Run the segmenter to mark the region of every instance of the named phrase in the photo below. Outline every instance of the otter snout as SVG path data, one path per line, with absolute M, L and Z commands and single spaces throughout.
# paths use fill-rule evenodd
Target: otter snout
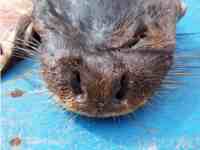
M 47 67 L 45 66 L 43 73 L 44 77 L 48 84 L 50 90 L 59 97 L 58 100 L 60 104 L 71 111 L 92 117 L 107 117 L 123 115 L 133 111 L 147 102 L 149 98 L 153 93 L 154 90 L 159 87 L 161 81 L 164 77 L 172 63 L 172 52 L 165 50 L 154 50 L 140 50 L 133 52 L 124 52 L 116 51 L 110 52 L 84 53 L 74 56 L 70 55 L 66 56 L 61 56 L 53 65 Z
M 62 1 L 45 0 L 41 1 L 37 1 L 33 14 L 36 27 L 40 33 L 42 38 L 40 50 L 43 74 L 43 77 L 47 84 L 48 88 L 57 98 L 58 103 L 68 110 L 80 114 L 91 117 L 108 117 L 124 115 L 135 110 L 147 102 L 161 84 L 172 64 L 174 51 L 176 42 L 176 23 L 179 18 L 184 15 L 186 9 L 180 0 L 121 0 L 111 1 L 113 0 L 87 0 L 88 4 L 83 0 L 78 3 L 68 0 Z

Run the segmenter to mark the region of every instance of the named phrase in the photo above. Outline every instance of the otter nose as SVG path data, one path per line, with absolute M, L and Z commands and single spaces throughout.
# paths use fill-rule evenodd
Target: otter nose
M 76 110 L 81 110 L 81 114 L 85 114 L 88 116 L 99 116 L 103 117 L 110 116 L 114 116 L 117 114 L 124 114 L 133 110 L 143 104 L 147 98 L 151 95 L 154 89 L 159 86 L 161 81 L 163 77 L 166 73 L 171 63 L 171 56 L 164 52 L 138 52 L 130 54 L 120 53 L 116 53 L 112 55 L 109 53 L 101 55 L 97 53 L 95 54 L 89 54 L 82 56 L 82 60 L 78 67 L 77 71 L 73 72 L 71 80 L 71 87 L 74 94 L 74 100 L 76 104 Z
M 86 52 L 81 55 L 71 55 L 63 57 L 51 65 L 46 66 L 43 63 L 43 77 L 48 84 L 48 88 L 59 97 L 58 102 L 66 109 L 86 116 L 95 117 L 107 117 L 123 115 L 133 111 L 145 104 L 148 99 L 153 93 L 154 90 L 160 85 L 161 81 L 167 72 L 172 63 L 172 55 L 167 51 L 145 51 L 139 50 L 131 53 L 119 52 L 115 51 L 114 53 L 110 52 L 95 53 L 91 54 Z
M 88 56 L 84 57 L 83 63 L 79 71 L 74 77 L 72 83 L 72 88 L 74 89 L 74 93 L 82 95 L 83 99 L 85 100 L 84 103 L 93 104 L 96 108 L 105 106 L 111 104 L 116 103 L 120 103 L 123 99 L 126 93 L 127 85 L 128 80 L 125 74 L 125 66 L 117 61 L 112 58 L 114 57 L 109 56 L 103 57 L 96 55 L 91 55 L 93 56 L 86 55 Z

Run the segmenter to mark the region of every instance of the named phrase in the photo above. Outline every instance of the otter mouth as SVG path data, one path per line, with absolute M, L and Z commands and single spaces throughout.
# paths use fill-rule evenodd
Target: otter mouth
M 97 106 L 96 103 L 88 105 L 83 102 L 79 102 L 85 100 L 80 97 L 82 96 L 77 96 L 79 97 L 74 97 L 74 99 L 63 99 L 63 100 L 58 97 L 55 99 L 59 102 L 58 103 L 62 105 L 62 107 L 69 111 L 85 116 L 89 117 L 100 118 L 105 118 L 122 116 L 133 112 L 137 110 L 139 108 L 143 106 L 147 103 L 150 96 L 145 97 L 137 100 L 130 100 L 126 99 L 122 100 L 122 102 L 118 103 L 119 104 L 115 103 L 108 104 L 100 103 Z M 133 101 L 135 102 L 133 103 L 132 101 Z M 149 95 L 151 95 L 150 93 Z

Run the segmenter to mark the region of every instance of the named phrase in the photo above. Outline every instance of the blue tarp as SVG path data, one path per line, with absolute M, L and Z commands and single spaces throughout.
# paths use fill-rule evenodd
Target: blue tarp
M 200 150 L 200 33 L 200 0 L 186 0 L 188 7 L 187 15 L 177 24 L 177 49 L 176 53 L 177 63 L 184 64 L 183 70 L 191 73 L 187 76 L 183 77 L 175 77 L 178 83 L 173 86 L 165 86 L 163 92 L 156 94 L 150 103 L 134 113 L 127 116 L 113 119 L 105 119 L 101 120 L 82 117 L 76 115 L 62 110 L 54 101 L 51 95 L 47 90 L 40 77 L 37 62 L 25 60 L 11 70 L 2 80 L 1 101 L 1 138 L 0 143 L 3 150 L 12 150 L 10 143 L 12 139 L 20 138 L 22 143 L 18 146 L 19 150 Z M 17 89 L 24 91 L 23 96 L 14 98 L 9 93 Z

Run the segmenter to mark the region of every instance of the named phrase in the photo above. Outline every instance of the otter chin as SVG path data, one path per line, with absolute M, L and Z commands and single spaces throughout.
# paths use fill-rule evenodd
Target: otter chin
M 45 82 L 49 90 L 56 96 L 56 100 L 60 105 L 68 110 L 85 116 L 101 118 L 119 116 L 131 113 L 147 103 L 157 89 L 159 88 L 173 63 L 173 56 L 176 45 L 176 22 L 186 13 L 186 7 L 181 0 L 116 0 L 56 0 L 33 0 L 34 5 L 33 14 L 33 23 L 34 29 L 41 37 L 41 44 L 39 49 L 42 73 Z

